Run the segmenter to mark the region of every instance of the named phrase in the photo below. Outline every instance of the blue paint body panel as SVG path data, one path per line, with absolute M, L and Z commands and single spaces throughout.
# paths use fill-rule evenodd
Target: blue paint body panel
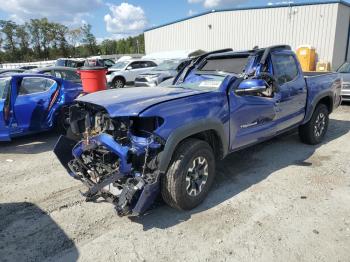
M 79 101 L 103 106 L 107 111 L 111 117 L 122 116 L 136 116 L 143 110 L 156 104 L 173 99 L 176 99 L 198 94 L 203 92 L 193 90 L 177 88 L 153 87 L 155 88 L 143 87 L 133 88 L 115 89 L 103 91 L 86 95 L 76 100 Z
M 2 77 L 8 79 L 10 84 L 8 91 L 11 94 L 5 98 L 0 98 L 0 141 L 10 141 L 12 138 L 49 130 L 53 128 L 57 117 L 62 107 L 70 105 L 78 95 L 82 93 L 82 86 L 79 84 L 52 77 L 52 76 L 36 74 L 15 74 L 8 77 Z M 46 91 L 22 95 L 18 95 L 19 90 L 21 83 L 24 78 L 31 78 L 50 79 L 54 80 L 54 84 Z

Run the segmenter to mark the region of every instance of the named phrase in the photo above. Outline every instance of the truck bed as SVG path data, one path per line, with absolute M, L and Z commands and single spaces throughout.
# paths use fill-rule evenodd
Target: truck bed
M 319 97 L 327 96 L 333 98 L 331 102 L 332 104 L 330 110 L 330 114 L 334 108 L 338 107 L 341 102 L 341 95 L 340 97 L 341 89 L 341 78 L 339 74 L 334 72 L 304 72 L 304 78 L 307 86 L 308 94 L 308 98 L 306 112 L 306 116 L 304 121 L 307 122 L 310 118 L 316 104 L 319 100 Z

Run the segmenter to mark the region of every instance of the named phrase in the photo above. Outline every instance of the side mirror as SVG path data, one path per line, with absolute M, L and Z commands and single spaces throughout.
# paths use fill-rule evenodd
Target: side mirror
M 247 94 L 247 95 L 252 94 L 260 93 L 266 91 L 267 88 L 265 80 L 259 79 L 246 79 L 248 80 L 243 80 L 235 91 L 236 94 L 242 95 Z
M 131 70 L 134 69 L 130 66 L 129 66 L 125 69 L 127 70 Z

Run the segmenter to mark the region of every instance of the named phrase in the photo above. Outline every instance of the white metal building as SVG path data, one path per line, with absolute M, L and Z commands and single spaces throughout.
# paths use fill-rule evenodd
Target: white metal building
M 261 47 L 278 44 L 290 44 L 294 50 L 301 45 L 310 45 L 315 47 L 319 60 L 330 62 L 333 69 L 339 67 L 346 59 L 350 59 L 349 41 L 350 37 L 350 2 L 339 1 L 322 1 L 293 4 L 268 5 L 261 7 L 256 7 L 216 10 L 180 20 L 154 28 L 145 31 L 145 43 L 146 53 L 175 50 L 200 49 L 208 51 L 230 47 L 236 50 L 250 49 L 257 45 Z

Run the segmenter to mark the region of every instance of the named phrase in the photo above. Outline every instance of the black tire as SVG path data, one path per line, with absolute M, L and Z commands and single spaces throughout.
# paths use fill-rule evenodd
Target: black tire
M 314 145 L 321 143 L 327 131 L 329 122 L 329 112 L 327 106 L 323 104 L 319 104 L 316 108 L 310 120 L 305 124 L 299 127 L 299 136 L 302 142 L 307 144 Z
M 67 118 L 69 118 L 69 109 L 67 108 L 62 108 L 59 113 L 56 119 L 55 126 L 56 131 L 60 134 L 65 135 L 69 127 L 69 125 L 67 122 Z
M 79 141 L 83 139 L 84 138 L 80 135 L 76 135 L 78 134 L 73 133 L 71 128 L 70 126 L 67 130 L 66 135 L 66 137 L 72 140 L 74 140 L 78 142 Z
M 215 175 L 215 159 L 212 148 L 204 141 L 196 139 L 186 139 L 179 145 L 174 153 L 173 157 L 168 169 L 167 173 L 162 176 L 161 183 L 161 193 L 164 200 L 169 206 L 182 210 L 189 210 L 194 208 L 200 204 L 206 197 L 213 183 Z M 206 177 L 206 181 L 205 184 L 201 184 L 201 191 L 197 182 L 189 182 L 189 175 L 197 172 L 188 172 L 191 167 L 196 171 L 195 162 L 200 163 L 204 158 L 205 160 L 204 165 L 207 167 L 197 173 L 206 174 L 208 175 L 199 175 L 198 179 Z M 193 194 L 193 190 L 198 190 L 197 195 L 190 195 L 189 190 Z M 197 189 L 191 189 L 193 184 Z
M 113 79 L 112 83 L 112 87 L 115 88 L 123 88 L 125 85 L 125 81 L 124 79 L 120 77 L 117 77 Z

